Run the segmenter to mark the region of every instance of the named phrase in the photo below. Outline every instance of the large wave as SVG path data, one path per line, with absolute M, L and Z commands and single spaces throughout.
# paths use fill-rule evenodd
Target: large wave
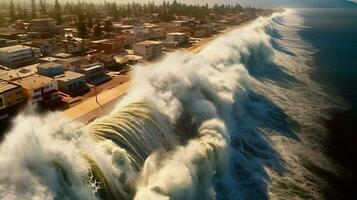
M 182 52 L 172 53 L 149 67 L 137 66 L 132 87 L 126 96 L 118 104 L 113 112 L 85 126 L 65 118 L 59 113 L 51 113 L 41 116 L 29 110 L 17 117 L 0 148 L 0 196 L 4 199 L 265 199 L 271 198 L 278 199 L 321 199 L 321 193 L 327 186 L 314 171 L 321 170 L 331 171 L 329 162 L 322 154 L 323 129 L 320 120 L 326 116 L 322 112 L 331 105 L 322 88 L 310 79 L 312 47 L 298 36 L 298 30 L 304 28 L 298 14 L 291 11 L 268 18 L 260 18 L 245 27 L 237 29 L 218 38 L 197 54 Z

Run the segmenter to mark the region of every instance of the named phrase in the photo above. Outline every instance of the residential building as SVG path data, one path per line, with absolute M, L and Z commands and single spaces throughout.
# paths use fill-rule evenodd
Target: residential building
M 0 48 L 0 63 L 12 68 L 23 66 L 23 65 L 31 63 L 35 61 L 41 56 L 41 52 L 39 48 L 30 47 L 22 45 L 16 45 L 12 46 Z
M 103 51 L 108 54 L 112 54 L 120 51 L 123 47 L 123 45 L 118 42 L 109 40 L 100 40 L 98 41 L 92 41 L 93 47 L 95 49 L 99 51 Z
M 98 62 L 99 63 L 93 63 L 80 66 L 82 67 L 77 71 L 80 73 L 84 74 L 86 78 L 87 82 L 96 85 L 104 82 L 108 80 L 109 80 L 110 77 L 106 75 L 105 71 L 104 66 L 103 64 Z
M 177 42 L 177 45 L 180 46 L 184 45 L 188 43 L 188 37 L 186 33 L 176 32 L 172 33 L 167 33 L 166 37 L 166 41 L 169 42 Z
M 143 61 L 143 57 L 142 56 L 134 55 L 129 55 L 131 54 L 124 56 L 127 57 L 129 60 L 128 64 L 130 65 L 134 65 L 138 63 Z
M 125 56 L 115 56 L 116 63 L 116 65 L 117 63 L 116 68 L 110 70 L 119 71 L 120 71 L 127 68 L 130 60 L 129 61 L 129 57 Z
M 31 31 L 34 32 L 40 33 L 41 37 L 52 37 L 55 35 L 63 35 L 64 37 L 64 26 L 62 25 L 56 25 L 56 21 L 54 19 L 50 18 L 44 18 L 42 19 L 33 19 L 31 22 Z
M 15 31 L 11 29 L 7 28 L 0 28 L 0 38 L 8 39 L 11 40 L 15 40 L 19 39 L 18 36 L 20 34 L 24 34 L 27 32 L 25 31 L 21 31 L 17 30 Z
M 116 62 L 114 58 L 113 54 L 108 54 L 101 52 L 97 52 L 99 53 L 95 53 L 91 55 L 90 54 L 89 60 L 92 62 L 98 62 L 103 63 L 105 68 L 108 69 L 113 69 L 115 68 L 117 63 Z
M 37 70 L 38 74 L 49 77 L 54 77 L 64 73 L 64 65 L 62 63 L 54 62 L 47 62 L 49 63 L 44 63 L 37 66 Z
M 23 89 L 23 93 L 30 103 L 35 104 L 35 103 L 48 104 L 52 104 L 60 101 L 60 97 L 58 94 L 58 87 L 57 82 L 55 79 L 40 75 L 34 75 L 19 79 L 16 82 L 21 85 Z
M 138 39 L 139 38 L 133 35 L 127 34 L 118 34 L 120 35 L 116 35 L 113 39 L 116 43 L 120 44 L 122 49 L 127 47 L 128 46 L 132 45 L 133 43 L 137 42 Z
M 19 85 L 15 84 L 5 81 L 0 81 L 0 120 L 6 118 L 7 118 L 9 110 L 15 108 L 13 107 L 20 104 L 25 101 L 24 100 L 24 96 L 23 96 L 21 87 Z
M 19 43 L 18 40 L 11 40 L 0 38 L 0 47 L 6 47 L 16 45 Z
M 40 49 L 42 54 L 43 55 L 47 55 L 51 54 L 56 51 L 56 40 L 54 39 L 36 39 L 29 42 L 25 44 L 28 46 L 35 47 Z
M 158 57 L 162 54 L 162 50 L 163 46 L 162 42 L 156 41 L 152 41 L 148 40 L 146 41 L 140 42 L 133 45 L 133 48 L 134 54 L 142 56 L 145 60 L 149 60 L 154 59 Z
M 84 49 L 84 44 L 78 41 L 74 40 L 63 40 L 63 45 L 65 52 L 69 54 L 79 53 L 83 51 L 84 51 L 85 47 Z
M 64 66 L 65 70 L 67 70 L 77 72 L 79 71 L 81 66 L 81 62 L 82 58 L 80 57 L 74 57 L 70 58 L 62 59 L 57 59 L 56 62 L 62 63 Z
M 83 74 L 70 71 L 65 71 L 64 73 L 55 77 L 56 82 L 57 80 L 58 87 L 60 91 L 67 94 L 71 96 L 76 96 L 81 95 L 89 91 L 90 89 L 86 84 L 86 76 Z
M 194 37 L 206 37 L 210 36 L 210 35 L 215 33 L 217 31 L 217 27 L 211 24 L 203 24 L 196 27 L 198 28 L 194 33 Z

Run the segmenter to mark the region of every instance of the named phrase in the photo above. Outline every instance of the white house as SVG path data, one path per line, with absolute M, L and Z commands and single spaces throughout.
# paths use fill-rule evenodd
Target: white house
M 159 57 L 162 53 L 162 50 L 163 46 L 162 42 L 156 41 L 152 41 L 148 40 L 146 41 L 140 42 L 133 45 L 133 48 L 134 54 L 142 56 L 144 59 L 149 60 Z

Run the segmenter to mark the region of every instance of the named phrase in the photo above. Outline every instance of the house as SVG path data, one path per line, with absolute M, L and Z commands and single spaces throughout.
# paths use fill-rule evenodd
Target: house
M 22 89 L 21 86 L 5 81 L 0 81 L 0 120 L 8 117 L 8 112 L 9 112 L 16 106 L 24 102 L 24 97 L 22 93 Z
M 69 95 L 73 97 L 76 96 L 84 94 L 90 90 L 90 89 L 86 84 L 86 76 L 83 74 L 70 71 L 65 71 L 64 73 L 54 77 L 57 82 L 59 90 L 60 91 Z
M 41 55 L 41 53 L 40 49 L 32 47 L 30 47 L 22 45 L 16 45 L 12 46 L 0 48 L 0 63 L 12 68 L 20 67 L 33 62 L 37 60 Z
M 112 40 L 116 42 L 121 45 L 121 48 L 126 48 L 126 47 L 131 45 L 136 42 L 138 38 L 136 36 L 128 34 L 118 34 L 120 35 L 116 35 Z
M 62 25 L 56 25 L 56 21 L 54 19 L 50 18 L 43 18 L 41 19 L 33 19 L 31 22 L 31 30 L 32 32 L 36 32 L 40 34 L 42 38 L 52 37 L 56 35 L 64 35 L 64 26 Z
M 133 45 L 133 50 L 134 54 L 142 56 L 145 60 L 150 60 L 154 59 L 158 57 L 162 54 L 162 50 L 163 46 L 162 42 L 156 41 L 147 40 L 147 41 L 140 42 Z
M 74 71 L 74 72 L 78 72 L 81 66 L 81 62 L 82 58 L 80 57 L 74 57 L 70 58 L 64 58 L 66 59 L 60 58 L 55 61 L 61 63 L 64 65 L 65 70 Z
M 188 37 L 186 33 L 176 32 L 172 33 L 167 33 L 166 37 L 166 41 L 172 43 L 177 42 L 177 46 L 182 46 L 188 43 Z
M 123 45 L 116 41 L 108 40 L 99 40 L 97 41 L 92 41 L 93 47 L 95 49 L 99 51 L 103 51 L 108 54 L 112 54 L 120 51 L 123 47 Z
M 72 39 L 67 39 L 69 40 L 63 40 L 63 46 L 66 53 L 71 54 L 79 53 L 83 51 L 84 51 L 85 47 L 84 49 L 84 44 L 76 40 Z
M 52 53 L 56 50 L 56 40 L 54 39 L 36 39 L 29 42 L 25 44 L 28 46 L 39 48 L 43 56 L 44 55 L 48 55 Z
M 114 58 L 113 54 L 107 54 L 103 52 L 97 52 L 99 53 L 95 53 L 91 55 L 90 54 L 89 60 L 92 62 L 98 62 L 103 63 L 105 68 L 108 69 L 115 69 L 117 64 Z
M 131 54 L 124 56 L 127 57 L 129 61 L 128 60 L 128 65 L 134 65 L 138 63 L 143 61 L 143 57 L 142 56 L 134 55 L 129 55 Z
M 22 30 L 21 31 L 19 30 L 14 30 L 7 28 L 0 28 L 0 38 L 8 39 L 11 40 L 15 40 L 19 39 L 18 36 L 20 34 L 26 34 L 26 31 Z
M 207 37 L 211 35 L 212 34 L 214 34 L 217 30 L 216 26 L 215 26 L 211 24 L 201 24 L 203 25 L 199 25 L 197 30 L 194 32 L 194 36 L 197 37 Z
M 82 64 L 78 72 L 84 74 L 88 83 L 90 83 L 96 85 L 100 84 L 110 79 L 110 77 L 106 75 L 105 71 L 104 66 L 102 63 L 96 62 L 98 63 L 92 63 L 83 65 Z
M 0 38 L 0 47 L 6 47 L 16 45 L 19 43 L 18 40 L 11 40 Z
M 37 66 L 37 72 L 40 76 L 41 75 L 49 77 L 54 77 L 64 73 L 64 65 L 62 63 L 54 62 L 47 62 L 49 63 L 44 63 Z
M 132 55 L 128 54 L 130 55 L 121 56 L 117 55 L 116 57 L 115 55 L 115 60 L 117 64 L 115 69 L 111 69 L 117 71 L 128 70 L 132 64 L 133 65 L 134 65 L 142 61 L 143 59 L 143 57 L 136 55 Z
M 15 82 L 22 86 L 24 95 L 28 100 L 31 104 L 41 103 L 42 104 L 52 104 L 56 103 L 60 101 L 60 97 L 58 94 L 58 87 L 57 82 L 55 79 L 40 75 L 34 74 L 36 75 L 34 75 L 19 79 Z

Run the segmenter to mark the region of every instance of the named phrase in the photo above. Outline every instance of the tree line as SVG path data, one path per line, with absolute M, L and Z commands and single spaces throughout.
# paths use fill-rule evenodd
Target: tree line
M 195 17 L 197 20 L 205 17 L 211 13 L 216 14 L 241 12 L 244 8 L 239 4 L 231 5 L 230 4 L 224 5 L 215 4 L 214 6 L 208 6 L 208 4 L 202 5 L 189 5 L 180 3 L 175 0 L 171 2 L 167 1 L 163 1 L 160 5 L 153 2 L 143 3 L 135 3 L 121 4 L 114 2 L 110 2 L 104 1 L 103 3 L 97 4 L 82 1 L 72 2 L 68 1 L 61 5 L 58 0 L 55 0 L 54 4 L 47 3 L 46 0 L 29 0 L 26 4 L 17 3 L 16 6 L 12 0 L 8 3 L 9 13 L 9 22 L 12 22 L 18 19 L 32 19 L 44 16 L 50 16 L 58 21 L 58 23 L 62 23 L 62 15 L 80 15 L 83 11 L 87 16 L 95 18 L 101 18 L 107 16 L 111 16 L 116 20 L 122 18 L 156 14 L 159 19 L 166 21 L 172 20 L 176 18 L 176 16 L 182 16 Z
M 38 2 L 35 0 L 29 0 L 30 7 L 28 4 L 24 4 L 18 3 L 15 5 L 13 1 L 14 0 L 11 0 L 8 6 L 6 6 L 6 3 L 2 3 L 2 7 L 8 7 L 9 12 L 8 16 L 9 20 L 7 20 L 11 23 L 15 21 L 20 19 L 27 20 L 34 19 L 38 18 L 42 16 L 48 16 L 53 18 L 56 19 L 56 20 L 58 24 L 62 24 L 62 9 L 60 4 L 58 0 L 55 0 L 55 4 L 47 4 L 46 0 L 39 0 Z
M 89 30 L 93 30 L 93 38 L 100 38 L 103 31 L 110 32 L 111 26 L 112 25 L 110 20 L 102 20 L 108 17 L 110 17 L 115 20 L 132 17 L 153 16 L 162 21 L 169 21 L 174 20 L 181 16 L 194 17 L 197 21 L 207 17 L 211 14 L 215 15 L 224 14 L 236 14 L 246 10 L 254 11 L 258 9 L 248 7 L 244 7 L 237 3 L 233 5 L 229 4 L 225 4 L 209 6 L 208 4 L 200 5 L 201 4 L 191 5 L 180 3 L 175 0 L 171 2 L 167 1 L 164 1 L 160 4 L 156 4 L 152 1 L 147 3 L 134 3 L 121 4 L 114 2 L 105 1 L 99 4 L 95 4 L 90 2 L 78 1 L 77 2 L 69 1 L 61 5 L 58 0 L 55 0 L 54 4 L 47 3 L 46 0 L 28 0 L 27 4 L 22 5 L 18 2 L 16 6 L 12 0 L 8 4 L 9 12 L 8 16 L 10 24 L 11 23 L 18 19 L 29 20 L 48 16 L 56 20 L 58 24 L 62 24 L 65 16 L 75 16 L 76 21 L 75 24 L 81 38 L 88 38 Z

